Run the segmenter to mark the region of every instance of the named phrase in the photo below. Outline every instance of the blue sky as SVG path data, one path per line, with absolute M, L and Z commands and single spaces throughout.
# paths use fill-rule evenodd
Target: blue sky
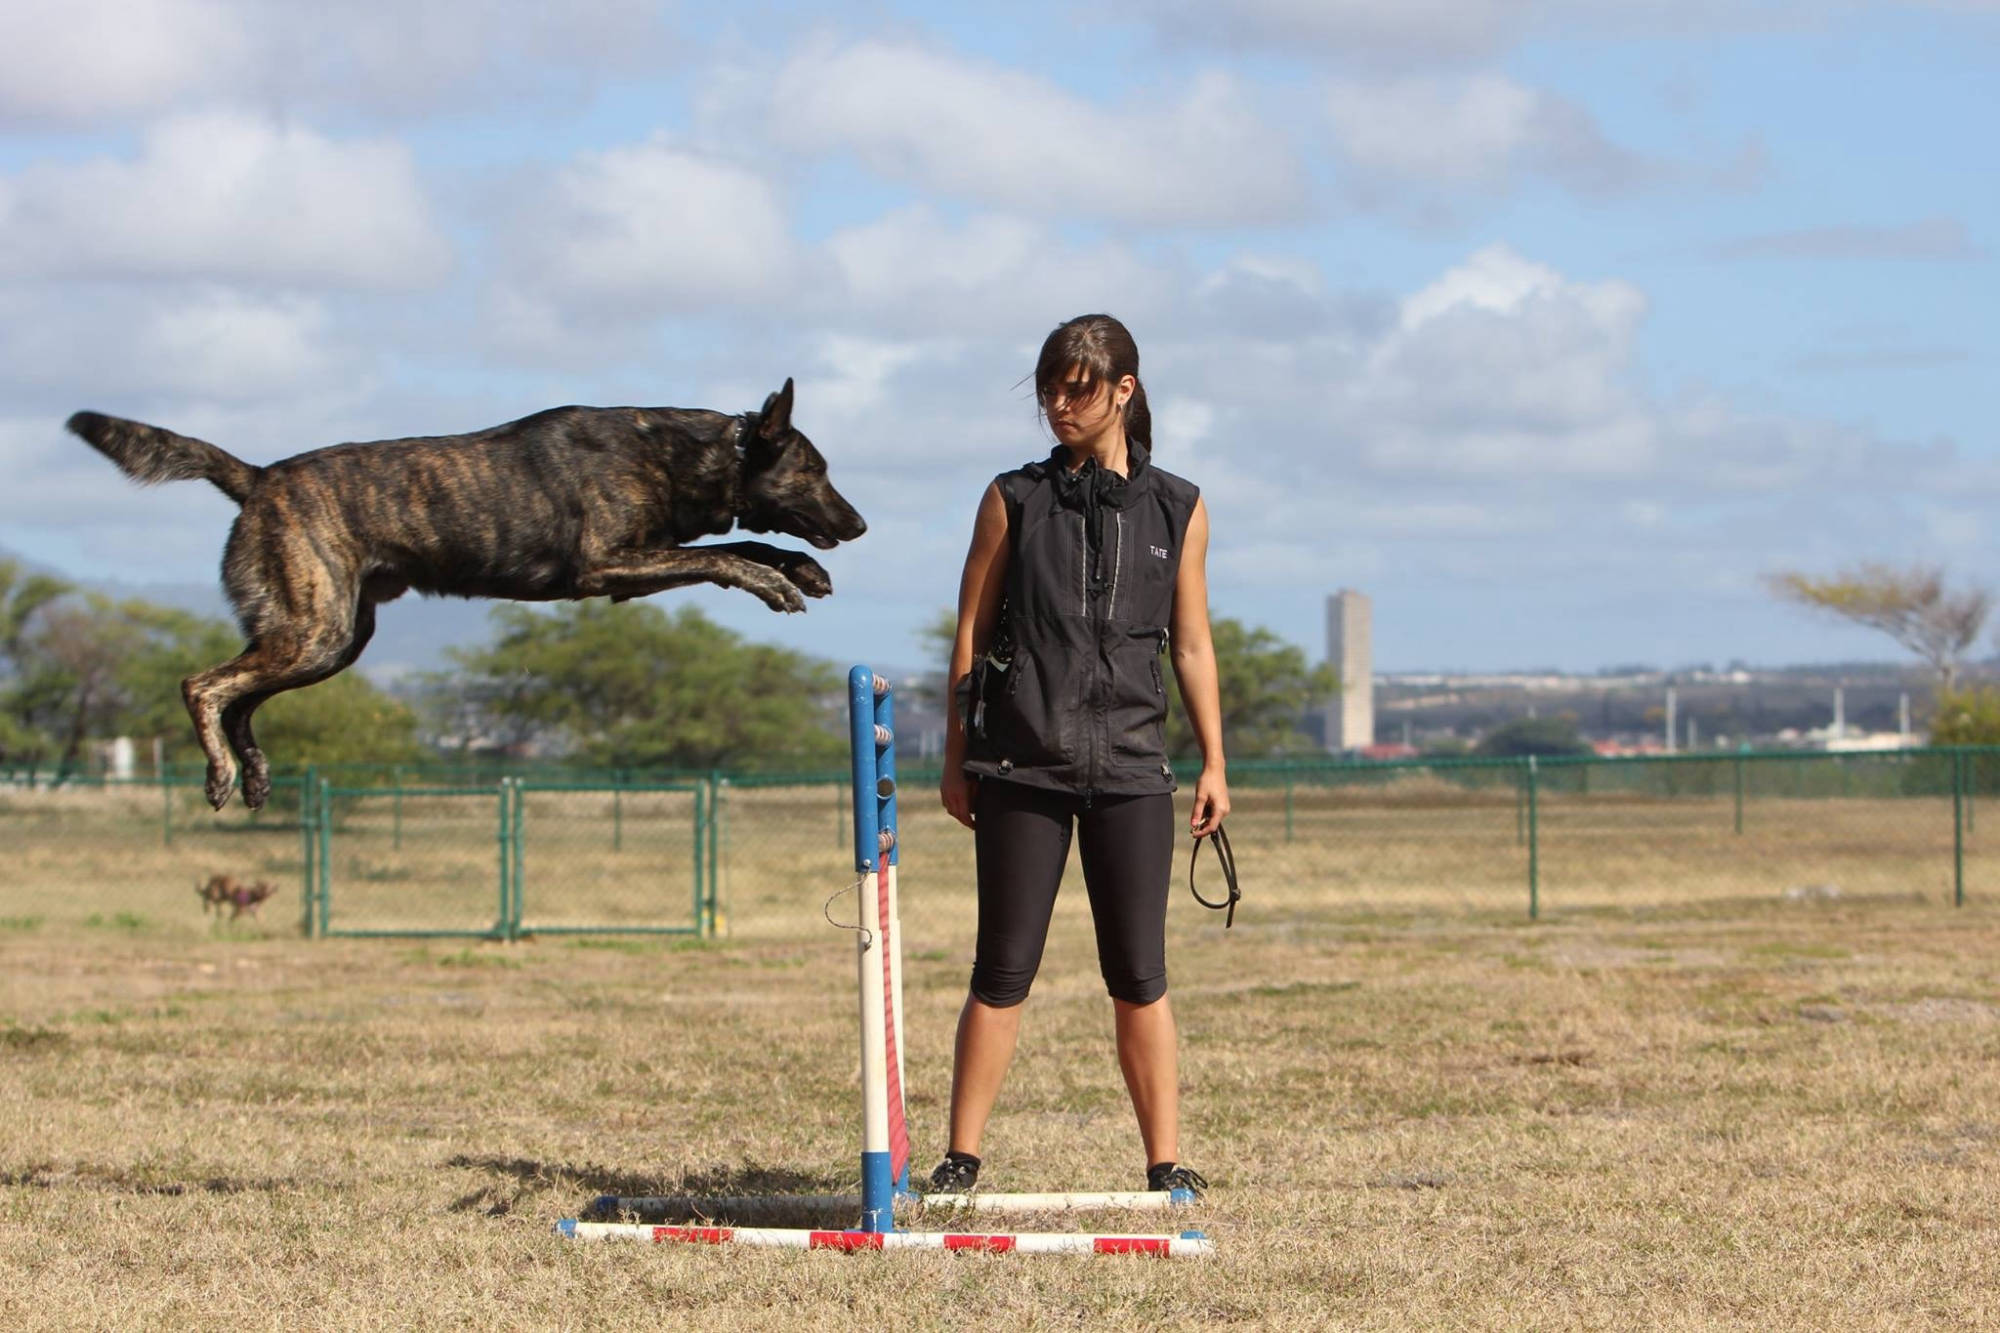
M 2000 236 L 2000 4 L 1499 0 L 1127 0 L 986 10 L 905 4 L 702 7 L 592 0 L 557 8 L 444 1 L 309 8 L 262 0 L 28 0 L 0 45 L 0 547 L 80 577 L 183 585 L 211 581 L 231 507 L 199 486 L 137 491 L 59 428 L 82 405 L 199 433 L 256 462 L 341 440 L 472 429 L 564 401 L 750 408 L 789 374 L 799 380 L 798 416 L 873 529 L 830 559 L 836 597 L 782 622 L 740 593 L 682 593 L 737 629 L 838 659 L 920 660 L 916 629 L 949 603 L 981 482 L 1047 448 L 1019 384 L 1046 329 L 1085 309 L 1118 312 L 1138 335 L 1164 465 L 1202 484 L 1214 519 L 1213 606 L 1319 651 L 1322 595 L 1352 585 L 1373 595 L 1384 669 L 1891 657 L 1889 644 L 1773 604 L 1759 576 L 1867 559 L 1938 562 L 1966 581 L 1995 581 L 2000 452 L 1990 428 Z M 387 609 L 377 670 L 484 633 L 481 608 L 406 600 Z

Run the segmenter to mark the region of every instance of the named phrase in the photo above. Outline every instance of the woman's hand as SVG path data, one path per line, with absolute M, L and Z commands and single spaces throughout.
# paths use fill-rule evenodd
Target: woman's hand
M 1230 811 L 1231 806 L 1226 779 L 1221 771 L 1204 768 L 1196 784 L 1191 820 L 1191 833 L 1198 838 L 1207 835 L 1220 828 Z
M 956 763 L 947 763 L 940 785 L 941 800 L 946 810 L 959 822 L 969 828 L 976 826 L 973 807 L 977 792 L 977 779 L 967 778 Z

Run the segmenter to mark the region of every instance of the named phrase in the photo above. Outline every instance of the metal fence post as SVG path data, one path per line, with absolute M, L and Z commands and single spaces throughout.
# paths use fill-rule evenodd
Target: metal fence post
M 318 901 L 317 934 L 323 938 L 329 929 L 331 877 L 330 872 L 330 849 L 333 819 L 330 780 L 321 777 L 317 802 L 319 831 L 318 846 L 318 869 L 316 891 Z
M 623 773 L 614 775 L 613 800 L 613 820 L 614 832 L 612 849 L 615 853 L 622 852 L 622 803 Z
M 512 941 L 521 938 L 525 910 L 525 873 L 524 840 L 525 802 L 522 778 L 514 778 L 513 783 L 512 859 L 513 874 L 511 914 L 509 919 L 507 938 Z
M 692 876 L 692 894 L 693 924 L 698 937 L 703 933 L 705 903 L 706 899 L 704 878 L 708 785 L 704 782 L 698 781 L 693 784 Z
M 1976 832 L 1976 798 L 1979 781 L 1979 754 L 1975 753 L 1969 757 L 1965 781 L 1961 784 L 1963 791 L 1965 831 L 1969 834 Z
M 498 865 L 498 899 L 494 933 L 504 939 L 509 919 L 511 888 L 511 851 L 509 794 L 511 779 L 504 778 L 499 779 L 496 815 L 496 834 Z
M 392 769 L 393 786 L 394 784 L 392 849 L 400 851 L 402 844 L 403 812 L 403 768 L 398 764 Z
M 1529 915 L 1531 920 L 1538 919 L 1539 907 L 1538 823 L 1538 769 L 1536 755 L 1527 756 L 1526 767 L 1525 796 L 1528 853 Z
M 302 936 L 309 939 L 314 936 L 314 906 L 316 898 L 315 847 L 317 777 L 315 766 L 308 765 L 300 786 L 300 800 L 299 823 L 302 842 L 302 889 L 301 924 Z
M 1964 906 L 1964 837 L 1966 825 L 1965 814 L 1965 753 L 1961 750 L 1954 750 L 1952 754 L 1954 828 L 1954 906 Z
M 1288 844 L 1294 840 L 1294 799 L 1295 771 L 1289 764 L 1285 770 L 1285 840 Z
M 1744 803 L 1745 795 L 1745 763 L 1740 754 L 1734 761 L 1734 833 L 1740 836 L 1743 832 Z
M 728 818 L 730 780 L 725 776 L 721 781 L 721 793 L 714 819 L 720 832 L 713 844 L 714 852 L 711 858 L 709 887 L 711 907 L 710 920 L 710 933 L 714 936 L 727 936 L 729 903 L 721 890 L 721 864 L 730 853 L 731 845 Z
M 1517 846 L 1526 844 L 1528 839 L 1527 813 L 1528 791 L 1526 782 L 1517 776 L 1516 787 L 1516 836 Z
M 162 809 L 162 832 L 163 846 L 172 846 L 172 787 L 170 778 L 163 777 L 161 783 L 163 796 Z
M 728 780 L 717 770 L 711 770 L 709 778 L 710 791 L 709 816 L 707 836 L 706 908 L 705 935 L 713 938 L 717 933 L 719 893 L 718 887 L 719 879 L 718 869 L 720 832 Z

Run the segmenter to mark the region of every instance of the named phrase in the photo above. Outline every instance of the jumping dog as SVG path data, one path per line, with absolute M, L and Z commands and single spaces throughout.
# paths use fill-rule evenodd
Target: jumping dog
M 269 766 L 251 731 L 251 714 L 272 695 L 327 679 L 355 662 L 374 631 L 376 605 L 408 592 L 540 601 L 609 596 L 618 601 L 703 582 L 747 590 L 776 611 L 795 612 L 832 591 L 828 573 L 808 555 L 753 541 L 686 548 L 683 543 L 732 529 L 791 534 L 822 550 L 863 535 L 866 522 L 832 486 L 822 454 L 792 424 L 793 382 L 789 379 L 758 411 L 734 416 L 694 409 L 561 406 L 477 433 L 334 445 L 260 467 L 243 462 L 214 445 L 149 425 L 86 411 L 73 414 L 66 425 L 139 483 L 207 479 L 242 507 L 225 546 L 222 581 L 248 643 L 241 655 L 183 681 L 182 694 L 207 759 L 206 796 L 217 810 L 228 801 L 240 764 L 245 803 L 259 809 L 270 794 Z

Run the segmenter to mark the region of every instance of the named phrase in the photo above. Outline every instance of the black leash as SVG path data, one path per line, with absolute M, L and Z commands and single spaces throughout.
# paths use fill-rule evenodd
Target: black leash
M 1233 853 L 1226 831 L 1219 825 L 1208 834 L 1197 836 L 1191 850 L 1189 872 L 1189 885 L 1191 893 L 1201 905 L 1212 910 L 1226 910 L 1225 929 L 1232 927 L 1235 908 L 1241 896 Z M 1199 849 L 1204 838 L 1212 843 L 1224 875 L 1228 891 L 1226 899 L 1212 902 L 1202 896 L 1196 884 L 1195 872 Z

